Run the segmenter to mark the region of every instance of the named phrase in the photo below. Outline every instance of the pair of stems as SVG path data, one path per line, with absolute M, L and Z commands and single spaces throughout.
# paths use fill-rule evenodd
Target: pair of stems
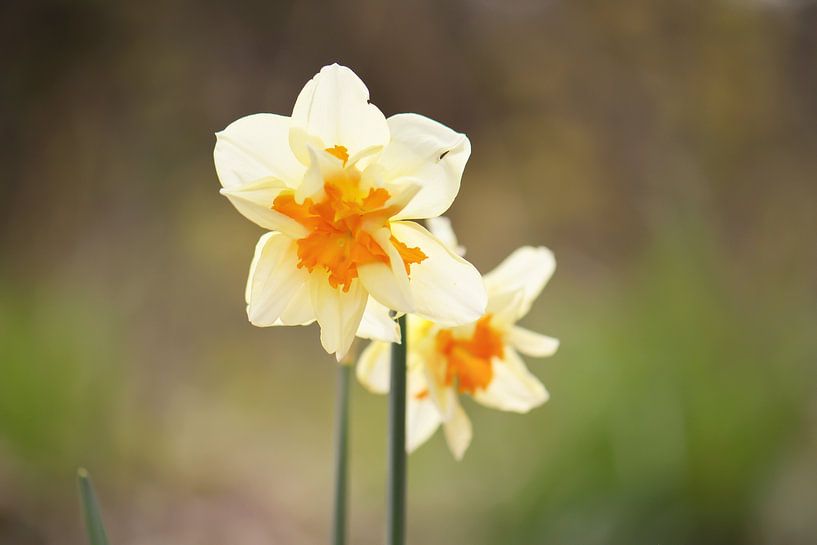
M 393 343 L 391 351 L 388 448 L 387 517 L 387 545 L 405 545 L 406 483 L 406 455 L 405 442 L 406 420 L 406 354 L 407 344 L 405 315 L 398 320 L 401 332 L 401 344 Z M 332 545 L 346 545 L 347 528 L 348 471 L 349 400 L 352 369 L 351 364 L 340 364 L 338 370 L 336 413 L 335 476 Z M 108 540 L 101 517 L 98 503 L 87 471 L 81 468 L 78 473 L 78 482 L 86 529 L 90 545 L 108 545 Z
M 401 344 L 392 343 L 390 372 L 388 446 L 387 515 L 387 545 L 405 545 L 406 496 L 406 451 L 405 444 L 406 422 L 406 356 L 407 346 L 406 319 L 405 315 L 398 318 L 401 334 Z M 336 440 L 334 504 L 332 545 L 346 545 L 347 528 L 349 393 L 351 365 L 339 365 L 338 374 L 336 408 Z

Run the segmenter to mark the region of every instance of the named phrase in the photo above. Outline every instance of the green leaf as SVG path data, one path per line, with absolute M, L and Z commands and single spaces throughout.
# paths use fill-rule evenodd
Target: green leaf
M 105 529 L 102 521 L 98 502 L 91 481 L 90 476 L 84 468 L 78 469 L 78 479 L 79 489 L 87 535 L 90 545 L 109 545 Z

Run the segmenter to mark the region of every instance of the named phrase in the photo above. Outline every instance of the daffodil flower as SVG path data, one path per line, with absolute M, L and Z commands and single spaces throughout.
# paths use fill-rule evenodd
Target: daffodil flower
M 248 319 L 256 326 L 305 325 L 318 320 L 323 348 L 340 358 L 347 352 L 355 335 L 397 342 L 400 335 L 388 309 L 451 325 L 471 322 L 485 311 L 486 293 L 478 271 L 414 220 L 437 217 L 449 208 L 459 189 L 461 176 L 471 150 L 468 138 L 431 119 L 415 114 L 399 114 L 386 119 L 377 107 L 369 103 L 369 90 L 351 70 L 336 64 L 324 67 L 299 93 L 291 117 L 265 113 L 242 117 L 217 134 L 214 159 L 222 190 L 239 212 L 268 231 L 257 243 L 246 288 Z
M 541 382 L 528 370 L 520 355 L 543 357 L 552 355 L 558 348 L 559 341 L 516 325 L 528 312 L 555 269 L 555 261 L 551 252 L 543 247 L 522 247 L 514 252 L 495 269 L 484 277 L 488 293 L 487 312 L 469 324 L 451 327 L 417 315 L 407 315 L 408 341 L 408 375 L 407 450 L 411 452 L 429 439 L 442 423 L 448 447 L 456 458 L 461 460 L 472 438 L 472 426 L 459 401 L 459 394 L 467 394 L 483 405 L 500 410 L 524 413 L 545 402 L 549 396 Z M 389 344 L 381 342 L 372 342 L 361 355 L 357 368 L 358 379 L 368 389 L 376 393 L 387 393 L 389 386 Z M 452 248 L 462 252 L 445 218 L 438 218 L 431 226 L 433 231 Z

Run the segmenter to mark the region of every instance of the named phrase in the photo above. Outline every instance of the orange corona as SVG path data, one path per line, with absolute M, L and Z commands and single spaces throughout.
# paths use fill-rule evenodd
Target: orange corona
M 451 385 L 456 378 L 459 391 L 466 393 L 473 394 L 478 390 L 487 388 L 493 377 L 492 358 L 503 358 L 503 340 L 501 334 L 490 326 L 491 314 L 486 314 L 476 323 L 471 338 L 455 338 L 451 330 L 441 330 L 436 337 L 436 350 L 443 355 L 447 363 L 445 377 L 445 385 Z
M 391 196 L 385 188 L 371 188 L 365 193 L 360 186 L 360 171 L 353 167 L 345 169 L 330 179 L 324 180 L 324 198 L 318 203 L 307 197 L 302 204 L 295 201 L 293 190 L 285 191 L 274 200 L 272 208 L 296 221 L 310 231 L 307 236 L 297 241 L 299 262 L 298 267 L 304 267 L 311 272 L 319 266 L 328 272 L 328 280 L 333 288 L 341 287 L 348 292 L 354 279 L 358 277 L 357 266 L 374 263 L 390 264 L 388 254 L 373 237 L 371 232 L 384 228 L 389 228 L 389 219 L 397 210 L 386 206 Z M 390 241 L 397 250 L 408 274 L 411 264 L 419 263 L 428 257 L 418 248 L 411 248 L 391 236 Z M 345 167 L 349 157 L 347 149 L 341 146 L 325 149 L 330 154 L 342 161 Z

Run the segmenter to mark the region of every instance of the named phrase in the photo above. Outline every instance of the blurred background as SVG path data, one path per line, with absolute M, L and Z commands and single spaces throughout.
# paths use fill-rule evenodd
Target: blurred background
M 521 244 L 548 245 L 558 257 L 557 273 L 523 324 L 563 340 L 557 356 L 528 364 L 552 392 L 550 402 L 526 416 L 495 412 L 468 402 L 476 436 L 463 462 L 455 463 L 439 434 L 410 458 L 409 541 L 416 544 L 817 544 L 817 18 L 817 2 L 761 0 L 571 2 L 566 0 L 347 1 L 119 2 L 54 0 L 3 3 L 0 13 L 0 162 L 0 545 L 83 544 L 74 473 L 81 464 L 94 475 L 112 543 L 187 545 L 327 543 L 330 512 L 335 361 L 319 347 L 317 328 L 256 329 L 246 319 L 242 291 L 259 228 L 242 218 L 221 195 L 212 162 L 213 133 L 241 116 L 258 112 L 289 113 L 301 86 L 326 63 L 341 62 L 360 74 L 383 113 L 421 112 L 470 135 L 474 151 L 450 215 L 472 262 L 486 273 Z M 381 543 L 384 532 L 386 400 L 354 387 L 351 543 Z

